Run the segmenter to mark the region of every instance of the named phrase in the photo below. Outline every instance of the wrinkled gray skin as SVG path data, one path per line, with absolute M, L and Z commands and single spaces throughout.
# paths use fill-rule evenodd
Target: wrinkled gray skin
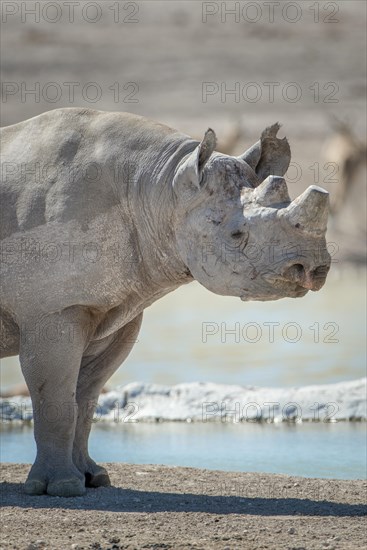
M 95 403 L 103 386 L 128 355 L 138 334 L 144 309 L 169 292 L 195 279 L 214 293 L 239 297 L 243 300 L 267 300 L 304 296 L 308 290 L 318 290 L 324 283 L 330 262 L 325 241 L 328 196 L 323 189 L 312 187 L 290 204 L 283 176 L 290 164 L 289 142 L 276 138 L 278 124 L 264 131 L 260 141 L 238 159 L 215 152 L 215 133 L 209 129 L 200 144 L 175 130 L 135 115 L 79 109 L 59 109 L 2 129 L 3 180 L 1 185 L 2 223 L 1 311 L 1 356 L 19 355 L 22 368 L 33 402 L 37 457 L 25 485 L 26 493 L 66 496 L 83 495 L 86 485 L 95 487 L 109 484 L 108 473 L 88 456 L 88 440 Z

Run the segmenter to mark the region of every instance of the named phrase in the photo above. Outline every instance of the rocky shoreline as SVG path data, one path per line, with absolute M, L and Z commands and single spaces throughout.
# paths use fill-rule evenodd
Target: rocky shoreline
M 308 421 L 312 422 L 365 421 L 367 417 L 367 378 L 330 384 L 283 388 L 264 388 L 251 386 L 229 385 L 210 383 L 183 383 L 172 386 L 134 382 L 105 393 L 100 396 L 95 418 L 96 421 L 109 422 L 125 421 L 134 422 L 165 421 L 189 421 L 204 422 L 227 421 L 240 422 L 244 421 L 287 422 L 297 422 Z M 23 395 L 9 395 L 0 399 L 0 412 L 3 421 L 31 421 L 33 416 L 30 398 Z

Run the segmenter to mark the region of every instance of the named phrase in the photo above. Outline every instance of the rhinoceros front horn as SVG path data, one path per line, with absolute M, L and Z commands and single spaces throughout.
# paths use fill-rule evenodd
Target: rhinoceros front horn
M 267 207 L 274 206 L 290 202 L 290 198 L 288 192 L 287 185 L 285 179 L 279 176 L 270 175 L 266 178 L 254 191 L 255 200 L 259 205 Z
M 329 207 L 329 193 L 324 189 L 320 187 L 312 185 L 302 194 L 291 203 L 287 208 L 282 211 L 282 215 L 294 226 L 299 229 L 314 236 L 321 236 L 326 232 Z

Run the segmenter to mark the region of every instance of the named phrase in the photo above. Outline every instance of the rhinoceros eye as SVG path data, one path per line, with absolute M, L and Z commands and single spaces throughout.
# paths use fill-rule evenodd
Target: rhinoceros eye
M 242 237 L 243 237 L 243 232 L 239 230 L 238 230 L 236 231 L 235 231 L 231 233 L 231 237 L 236 238 L 234 239 L 238 239 Z

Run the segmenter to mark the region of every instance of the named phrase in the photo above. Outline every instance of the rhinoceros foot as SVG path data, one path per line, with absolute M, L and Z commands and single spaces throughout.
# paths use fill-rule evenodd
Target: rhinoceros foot
M 85 484 L 78 478 L 70 478 L 54 481 L 49 483 L 47 487 L 47 494 L 54 496 L 66 497 L 83 496 L 86 492 Z
M 38 468 L 33 468 L 30 473 L 25 484 L 24 489 L 25 493 L 29 495 L 41 495 L 46 493 L 52 496 L 67 497 L 81 496 L 86 493 L 85 482 L 84 478 L 73 468 L 69 470 L 63 470 L 48 472 L 45 469 L 42 473 Z
M 86 487 L 93 488 L 102 487 L 112 485 L 107 471 L 104 467 L 100 466 L 89 457 L 81 462 L 76 461 L 74 462 L 78 468 L 79 471 L 84 474 L 85 478 L 85 483 Z
M 47 485 L 46 481 L 37 479 L 27 479 L 27 480 L 24 486 L 24 490 L 26 494 L 31 495 L 40 495 L 45 494 L 47 489 Z
M 105 468 L 99 467 L 98 466 L 98 471 L 96 471 L 92 474 L 88 472 L 85 474 L 86 486 L 89 487 L 94 488 L 106 486 L 110 486 L 111 482 L 108 474 Z

